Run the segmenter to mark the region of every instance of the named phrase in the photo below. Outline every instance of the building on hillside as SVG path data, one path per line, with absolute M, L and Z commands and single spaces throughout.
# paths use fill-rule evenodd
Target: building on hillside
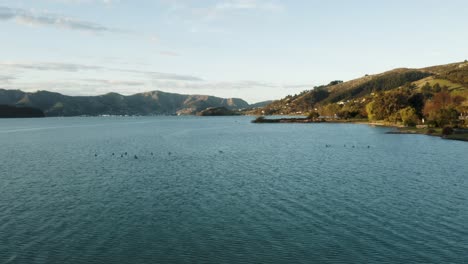
M 459 118 L 459 120 L 468 120 L 468 112 L 462 113 L 464 112 L 460 113 Z

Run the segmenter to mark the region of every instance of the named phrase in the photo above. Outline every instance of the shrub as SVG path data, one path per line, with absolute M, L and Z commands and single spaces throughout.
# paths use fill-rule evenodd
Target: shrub
M 315 112 L 311 112 L 308 116 L 309 119 L 315 119 L 319 117 L 320 116 L 319 113 Z
M 454 131 L 452 127 L 448 126 L 445 126 L 442 130 L 442 135 L 446 136 L 449 135 L 453 134 Z
M 264 116 L 261 116 L 257 117 L 253 122 L 255 123 L 262 122 L 266 119 L 265 118 Z
M 418 122 L 419 118 L 418 117 L 415 109 L 411 107 L 407 107 L 399 111 L 401 118 L 401 119 L 405 126 L 415 126 Z

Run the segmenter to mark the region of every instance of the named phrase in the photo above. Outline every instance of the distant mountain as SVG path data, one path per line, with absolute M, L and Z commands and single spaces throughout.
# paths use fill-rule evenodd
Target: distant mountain
M 272 103 L 274 101 L 272 100 L 267 100 L 269 101 L 264 101 L 255 103 L 250 105 L 249 107 L 253 109 L 258 108 L 260 108 Z
M 32 118 L 43 117 L 46 115 L 40 109 L 29 107 L 20 107 L 5 105 L 0 105 L 0 118 Z
M 92 116 L 101 115 L 162 115 L 185 114 L 193 114 L 210 107 L 224 107 L 230 110 L 236 110 L 248 108 L 249 104 L 244 100 L 236 98 L 232 98 L 226 99 L 212 96 L 198 95 L 187 95 L 154 91 L 125 96 L 117 93 L 110 93 L 98 96 L 69 96 L 47 91 L 40 91 L 32 93 L 25 92 L 18 90 L 10 90 L 0 89 L 0 104 L 6 105 L 34 107 L 42 110 L 46 116 L 73 116 L 88 115 Z
M 468 98 L 468 61 L 416 69 L 401 68 L 374 75 L 366 75 L 360 78 L 345 82 L 341 81 L 334 81 L 327 85 L 318 86 L 295 95 L 290 95 L 282 99 L 273 102 L 260 109 L 255 110 L 250 113 L 271 115 L 282 114 L 305 114 L 322 109 L 329 105 L 339 105 L 344 109 L 353 107 L 352 111 L 364 113 L 366 104 L 378 94 L 396 90 L 404 87 L 408 87 L 412 93 L 424 93 L 424 90 L 431 89 L 447 88 L 449 92 L 455 96 L 460 96 L 463 98 Z M 431 94 L 428 94 L 425 99 L 430 99 Z

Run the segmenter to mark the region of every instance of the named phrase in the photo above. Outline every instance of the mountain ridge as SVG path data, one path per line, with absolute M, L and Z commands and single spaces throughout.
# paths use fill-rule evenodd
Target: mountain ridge
M 34 92 L 26 92 L 19 90 L 14 90 L 0 89 L 0 104 L 16 106 L 21 106 L 34 107 L 42 110 L 48 116 L 73 116 L 88 115 L 92 116 L 101 115 L 173 115 L 177 114 L 184 115 L 193 114 L 210 107 L 225 107 L 230 110 L 238 110 L 249 108 L 250 105 L 245 101 L 239 98 L 223 98 L 205 95 L 189 95 L 174 93 L 169 93 L 157 90 L 127 95 L 111 92 L 102 95 L 90 96 L 70 96 L 59 93 L 42 90 Z

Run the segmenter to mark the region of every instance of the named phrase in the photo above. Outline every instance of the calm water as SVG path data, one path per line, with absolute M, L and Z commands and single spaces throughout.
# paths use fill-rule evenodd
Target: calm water
M 147 117 L 141 118 L 56 118 L 29 120 L 0 120 L 0 263 L 468 263 L 468 143 L 444 140 L 429 136 L 383 134 L 389 129 L 347 124 L 250 124 L 251 117 L 206 118 L 194 117 Z

